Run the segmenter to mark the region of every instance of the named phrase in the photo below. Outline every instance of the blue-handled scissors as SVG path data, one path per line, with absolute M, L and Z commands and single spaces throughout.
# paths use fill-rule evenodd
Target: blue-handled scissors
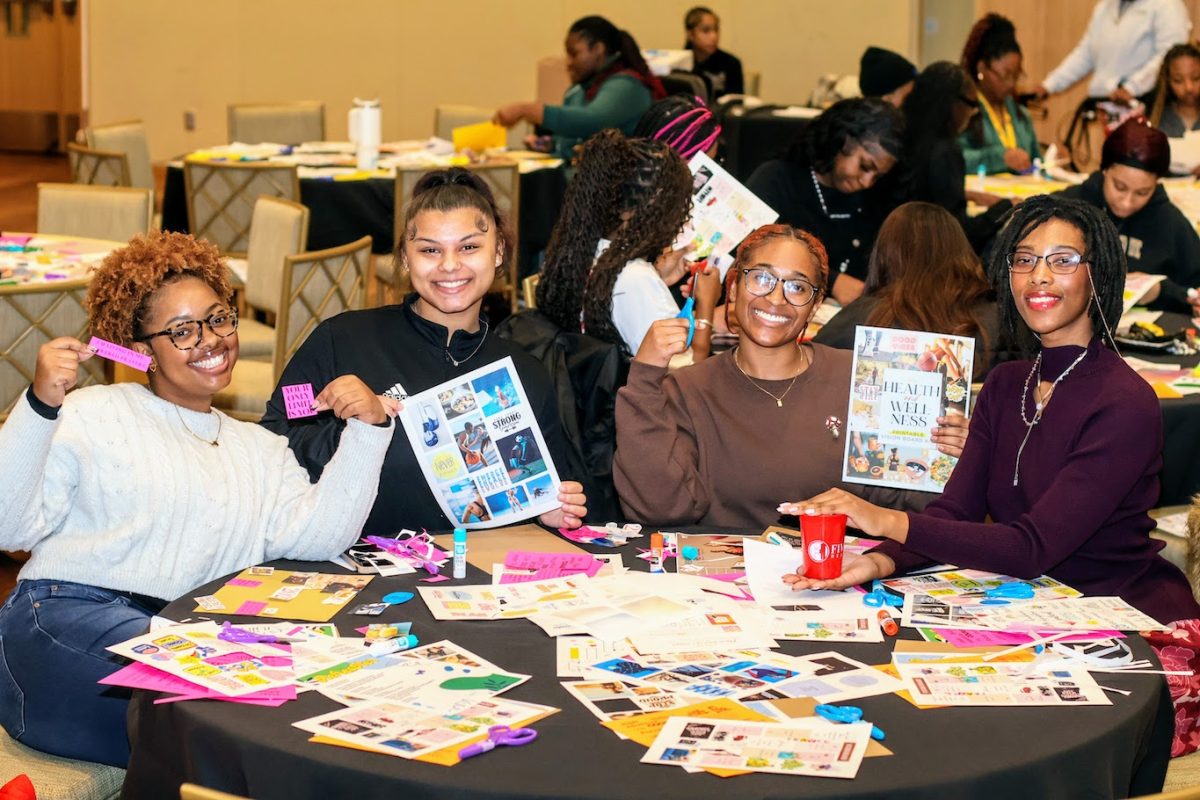
M 839 706 L 828 704 L 820 704 L 814 707 L 814 713 L 823 718 L 832 722 L 844 724 L 852 724 L 862 721 L 863 713 L 861 707 L 851 706 Z M 873 724 L 870 737 L 881 742 L 885 739 L 885 732 Z
M 691 346 L 695 331 L 696 325 L 694 310 L 694 297 L 688 297 L 685 302 L 681 311 L 677 314 L 677 318 L 687 320 L 689 324 L 688 334 L 685 344 L 685 349 Z
M 897 608 L 902 608 L 904 604 L 904 599 L 888 592 L 880 588 L 876 588 L 869 592 L 863 595 L 863 600 L 864 604 L 870 607 L 879 608 L 885 606 Z
M 522 746 L 530 743 L 538 737 L 537 731 L 531 728 L 524 727 L 513 729 L 506 725 L 498 725 L 489 727 L 487 738 L 463 748 L 458 753 L 459 759 L 465 759 L 488 752 L 499 746 Z
M 1027 583 L 1019 581 L 1010 581 L 982 592 L 984 598 L 980 604 L 995 605 L 1002 605 L 1007 604 L 1012 600 L 1028 600 L 1033 598 L 1035 594 L 1033 587 Z

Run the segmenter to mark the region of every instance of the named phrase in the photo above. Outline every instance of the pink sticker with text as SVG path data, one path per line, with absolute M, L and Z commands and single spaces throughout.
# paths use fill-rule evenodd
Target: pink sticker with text
M 227 586 L 248 587 L 256 587 L 261 585 L 261 581 L 242 578 L 234 578 L 227 581 Z
M 314 399 L 312 383 L 281 386 L 286 412 L 287 419 L 292 419 L 314 416 L 318 413 L 313 409 Z
M 259 601 L 247 600 L 233 612 L 235 614 L 253 616 L 259 614 L 267 606 L 267 602 Z
M 89 340 L 89 347 L 93 349 L 98 356 L 126 365 L 143 372 L 147 371 L 151 361 L 150 356 L 144 355 L 135 351 L 94 336 Z
M 430 583 L 436 583 L 446 581 L 451 579 L 447 575 L 438 574 L 436 575 L 432 575 L 428 577 L 420 579 L 421 582 Z

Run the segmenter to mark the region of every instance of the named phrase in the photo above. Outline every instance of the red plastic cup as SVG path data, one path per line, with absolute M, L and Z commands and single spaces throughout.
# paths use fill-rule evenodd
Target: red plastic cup
M 801 513 L 800 517 L 802 540 L 805 559 L 805 577 L 822 580 L 833 579 L 842 574 L 843 553 L 847 516 L 843 514 L 807 515 Z

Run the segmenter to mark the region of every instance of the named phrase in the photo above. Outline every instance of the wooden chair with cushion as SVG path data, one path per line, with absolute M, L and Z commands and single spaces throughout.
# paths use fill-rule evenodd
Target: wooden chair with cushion
M 129 169 L 130 186 L 152 190 L 156 189 L 145 128 L 141 119 L 88 128 L 85 132 L 87 146 L 94 149 L 122 153 L 126 156 Z
M 254 144 L 267 142 L 285 144 L 295 144 L 325 140 L 324 104 L 318 102 L 301 101 L 285 103 L 233 104 L 228 106 L 228 141 Z
M 308 208 L 298 202 L 260 195 L 254 206 L 246 260 L 229 259 L 230 268 L 244 285 L 243 298 L 245 303 L 238 329 L 241 358 L 270 361 L 273 355 L 276 335 L 274 321 L 279 312 L 282 277 L 285 257 L 304 252 L 311 213 Z M 252 315 L 261 311 L 267 322 L 261 322 Z
M 0 783 L 20 774 L 27 774 L 34 787 L 38 800 L 114 800 L 119 796 L 126 771 L 115 767 L 59 757 L 31 749 L 10 738 L 0 727 Z
M 38 183 L 38 232 L 125 242 L 136 234 L 148 232 L 151 228 L 153 208 L 151 191 L 142 188 L 46 183 Z
M 522 282 L 522 292 L 524 303 L 526 309 L 536 309 L 536 293 L 538 284 L 540 283 L 541 273 L 538 273 L 525 277 Z
M 517 256 L 519 249 L 516 237 L 519 230 L 520 196 L 520 173 L 516 162 L 502 161 L 470 165 L 466 167 L 481 177 L 491 189 L 499 209 L 506 217 L 514 238 L 513 252 L 509 254 L 507 272 L 497 276 L 490 291 L 507 295 L 513 312 L 518 311 L 519 280 L 517 274 Z M 395 247 L 402 243 L 404 212 L 415 185 L 429 170 L 425 168 L 397 168 L 395 189 Z M 407 278 L 390 257 L 377 260 L 375 278 L 378 283 L 376 290 L 379 295 L 390 294 L 392 301 L 398 301 L 407 289 Z
M 88 284 L 85 279 L 28 285 L 0 286 L 0 423 L 6 418 L 33 380 L 38 349 L 44 344 L 59 336 L 69 335 L 84 341 L 88 341 L 90 322 L 83 304 Z M 104 360 L 90 359 L 82 363 L 79 386 L 105 382 Z
M 495 108 L 464 105 L 443 104 L 435 106 L 434 135 L 447 141 L 453 141 L 453 129 L 460 127 L 490 121 L 495 113 Z M 524 148 L 523 138 L 529 131 L 528 125 L 523 123 L 509 128 L 506 139 L 508 148 L 515 150 Z
M 259 163 L 233 163 L 198 161 L 186 161 L 184 165 L 185 188 L 189 227 L 192 236 L 213 242 L 227 257 L 244 258 L 248 252 L 253 214 L 257 199 L 262 195 L 299 202 L 299 183 L 297 167 Z
M 273 358 L 271 362 L 239 360 L 235 367 L 230 385 L 215 397 L 213 404 L 235 418 L 252 421 L 260 419 L 284 367 L 319 323 L 343 311 L 364 308 L 371 275 L 371 237 L 367 236 L 355 242 L 339 247 L 286 256 L 284 260 Z
M 87 185 L 112 186 L 130 186 L 128 157 L 122 152 L 94 149 L 73 143 L 68 143 L 67 147 L 69 164 L 73 183 Z

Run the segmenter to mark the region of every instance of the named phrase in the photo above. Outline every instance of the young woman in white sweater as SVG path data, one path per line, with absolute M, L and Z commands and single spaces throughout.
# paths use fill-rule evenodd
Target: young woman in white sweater
M 127 694 L 96 683 L 121 665 L 106 647 L 147 631 L 150 618 L 167 602 L 221 575 L 273 558 L 327 559 L 353 543 L 375 498 L 379 468 L 392 434 L 394 409 L 355 382 L 331 382 L 317 398 L 317 406 L 349 421 L 337 452 L 318 483 L 312 484 L 284 439 L 256 425 L 235 421 L 210 406 L 213 396 L 227 385 L 238 354 L 237 319 L 218 249 L 183 234 L 156 233 L 111 253 L 94 277 L 86 299 L 94 335 L 150 355 L 149 387 L 130 383 L 72 389 L 81 363 L 94 355 L 87 345 L 65 336 L 40 348 L 33 384 L 0 430 L 0 549 L 31 551 L 16 587 L 0 610 L 0 723 L 13 738 L 37 749 L 73 758 L 124 766 L 129 753 L 125 722 Z

